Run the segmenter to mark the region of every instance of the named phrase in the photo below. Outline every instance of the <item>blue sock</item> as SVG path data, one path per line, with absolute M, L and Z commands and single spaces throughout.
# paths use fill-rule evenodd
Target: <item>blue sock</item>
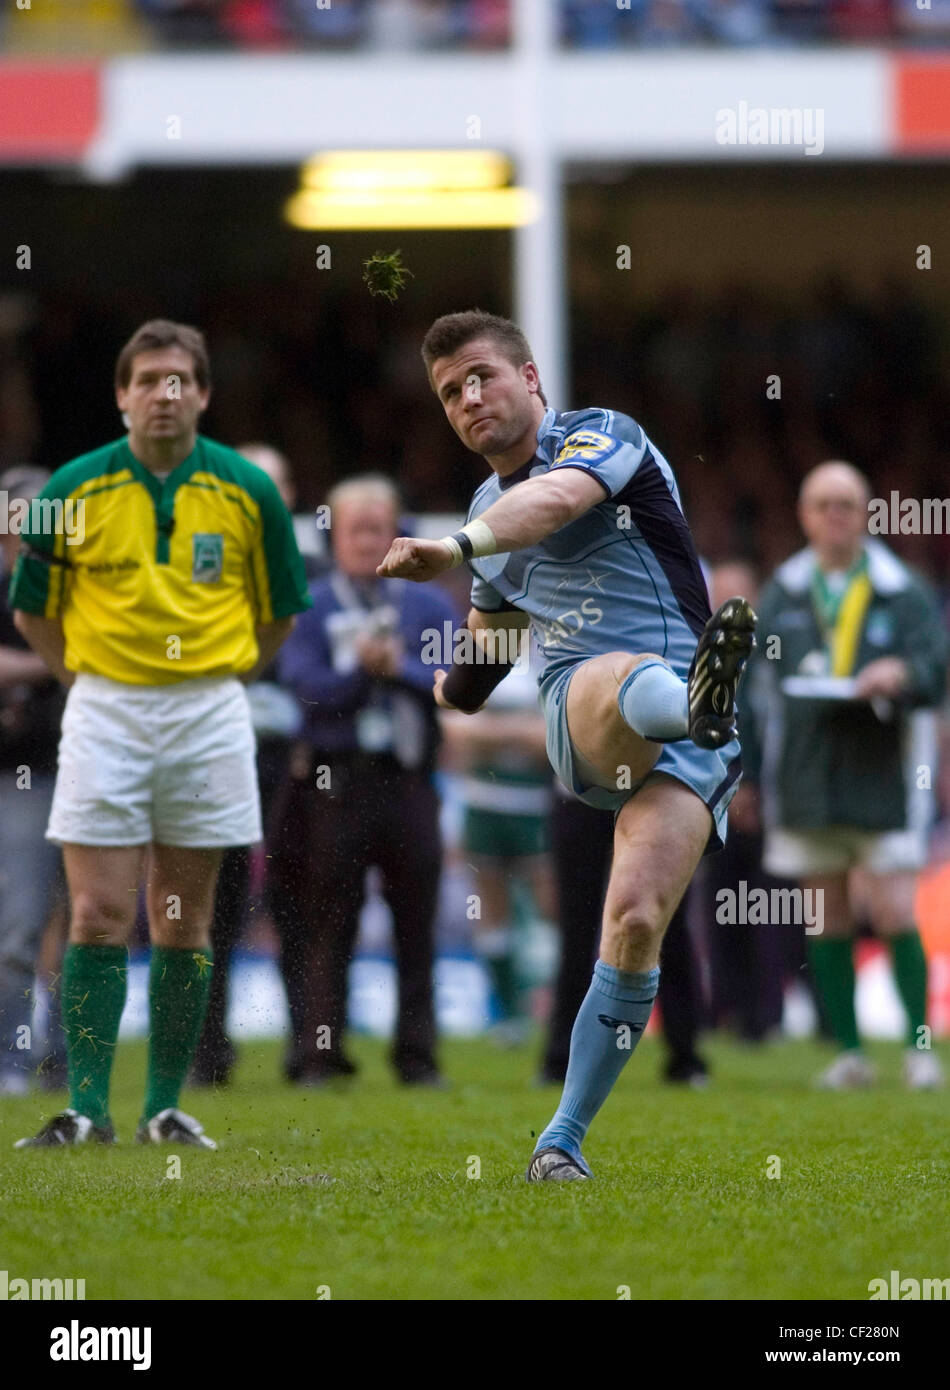
M 624 972 L 599 960 L 595 966 L 591 984 L 574 1022 L 566 1081 L 558 1108 L 552 1120 L 538 1139 L 535 1150 L 556 1147 L 568 1152 L 586 1168 L 580 1153 L 580 1146 L 594 1117 L 603 1104 L 646 1027 L 657 991 L 660 972 L 658 968 L 642 973 Z
M 655 660 L 641 663 L 624 680 L 618 692 L 618 704 L 622 717 L 632 730 L 644 738 L 660 742 L 680 740 L 688 735 L 688 697 L 687 684 L 664 663 Z

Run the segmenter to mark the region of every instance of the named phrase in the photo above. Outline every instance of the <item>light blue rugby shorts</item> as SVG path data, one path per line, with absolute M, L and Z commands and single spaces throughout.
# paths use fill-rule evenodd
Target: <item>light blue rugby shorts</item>
M 729 804 L 738 786 L 741 772 L 740 744 L 736 739 L 717 750 L 703 750 L 688 739 L 662 745 L 660 755 L 648 776 L 627 790 L 617 790 L 590 784 L 579 769 L 577 753 L 569 737 L 567 717 L 567 689 L 571 678 L 583 660 L 542 677 L 539 692 L 541 710 L 545 718 L 547 755 L 557 776 L 580 800 L 591 807 L 619 812 L 623 804 L 639 791 L 655 773 L 665 774 L 683 783 L 701 798 L 712 814 L 714 825 L 705 853 L 713 853 L 723 848 L 726 840 L 726 817 Z

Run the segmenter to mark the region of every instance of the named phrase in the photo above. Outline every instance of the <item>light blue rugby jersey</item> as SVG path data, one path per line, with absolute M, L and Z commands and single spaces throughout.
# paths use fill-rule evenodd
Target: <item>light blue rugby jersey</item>
M 474 494 L 467 520 L 475 519 L 516 483 L 560 467 L 580 468 L 598 478 L 605 498 L 573 522 L 531 547 L 469 560 L 474 576 L 470 604 L 483 612 L 498 612 L 512 606 L 528 614 L 545 662 L 539 684 L 582 659 L 613 651 L 657 653 L 685 678 L 700 634 L 711 612 L 705 581 L 681 506 L 677 484 L 669 464 L 631 417 L 600 408 L 558 413 L 548 407 L 538 431 L 536 456 L 504 479 L 493 473 Z

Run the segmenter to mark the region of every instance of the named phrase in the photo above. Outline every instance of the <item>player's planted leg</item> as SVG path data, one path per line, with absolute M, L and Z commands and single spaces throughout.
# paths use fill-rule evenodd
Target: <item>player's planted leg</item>
M 570 1056 L 564 1090 L 556 1114 L 538 1139 L 529 1180 L 541 1177 L 555 1180 L 579 1175 L 554 1168 L 538 1174 L 538 1158 L 551 1149 L 568 1155 L 587 1177 L 592 1176 L 581 1154 L 581 1144 L 592 1120 L 605 1101 L 645 1029 L 657 991 L 660 973 L 658 968 L 642 972 L 628 972 L 617 969 L 600 960 L 595 965 L 592 982 L 579 1011 L 572 1032 Z
M 589 990 L 575 1020 L 565 1087 L 556 1113 L 538 1140 L 527 1176 L 529 1181 L 574 1179 L 591 1174 L 581 1153 L 583 1138 L 645 1030 L 659 982 L 658 958 L 663 934 L 706 846 L 711 826 L 710 811 L 698 796 L 682 784 L 666 776 L 658 776 L 623 805 L 616 822 L 614 856 L 605 904 L 601 951 Z

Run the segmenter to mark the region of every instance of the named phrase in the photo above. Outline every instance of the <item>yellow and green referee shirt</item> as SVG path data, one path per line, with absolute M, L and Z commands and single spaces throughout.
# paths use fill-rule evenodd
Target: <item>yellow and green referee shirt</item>
M 311 603 L 290 517 L 270 477 L 232 450 L 200 435 L 192 452 L 162 483 L 131 453 L 126 437 L 69 462 L 55 472 L 39 497 L 51 506 L 33 504 L 12 578 L 9 607 L 63 621 L 66 668 L 136 685 L 163 685 L 196 678 L 240 675 L 255 665 L 259 652 L 255 627 L 304 611 Z

